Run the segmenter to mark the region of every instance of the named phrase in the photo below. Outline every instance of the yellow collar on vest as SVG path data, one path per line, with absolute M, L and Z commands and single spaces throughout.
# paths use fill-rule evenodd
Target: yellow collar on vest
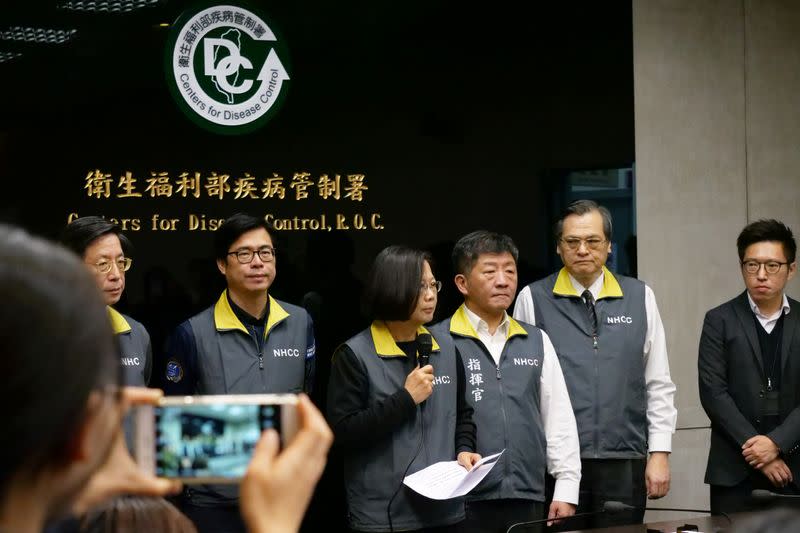
M 239 330 L 249 335 L 251 334 L 238 318 L 231 307 L 227 295 L 227 290 L 224 290 L 214 307 L 214 318 L 215 326 L 218 331 L 235 330 Z M 275 298 L 268 297 L 269 306 L 268 317 L 264 334 L 265 339 L 270 330 L 277 324 L 289 316 L 289 313 L 279 305 Z
M 603 273 L 604 277 L 602 287 L 597 297 L 597 300 L 608 297 L 615 297 L 619 298 L 623 297 L 623 292 L 618 282 L 612 273 L 603 265 Z M 568 296 L 581 297 L 571 282 L 567 269 L 563 267 L 560 272 L 553 288 L 553 293 L 560 296 Z
M 132 330 L 130 325 L 123 315 L 109 306 L 107 306 L 107 311 L 111 324 L 114 334 L 116 335 L 129 332 Z
M 370 331 L 375 348 L 377 354 L 382 357 L 407 357 L 404 351 L 400 349 L 391 334 L 384 321 L 375 321 L 371 322 Z M 432 347 L 433 352 L 441 350 L 435 338 L 433 338 Z M 426 333 L 431 334 L 425 327 L 421 326 L 417 330 L 417 334 Z
M 450 332 L 458 335 L 471 337 L 479 340 L 479 338 L 475 330 L 467 317 L 464 304 L 461 305 L 453 315 L 450 322 Z M 507 340 L 516 335 L 527 336 L 527 331 L 515 320 L 509 315 L 509 326 L 507 336 Z

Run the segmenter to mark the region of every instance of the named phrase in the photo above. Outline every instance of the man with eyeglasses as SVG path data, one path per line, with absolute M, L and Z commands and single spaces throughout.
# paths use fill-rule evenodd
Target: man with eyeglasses
M 711 513 L 757 510 L 760 505 L 751 498 L 751 490 L 760 489 L 783 494 L 800 495 L 800 458 L 800 325 L 800 304 L 784 294 L 786 284 L 796 273 L 796 242 L 789 228 L 777 220 L 759 220 L 746 226 L 737 238 L 740 267 L 746 290 L 735 298 L 711 310 L 706 314 L 699 346 L 698 372 L 701 403 L 711 421 L 711 440 L 705 479 L 710 486 Z
M 125 256 L 125 250 L 131 250 L 131 244 L 118 226 L 98 216 L 86 216 L 74 220 L 63 229 L 60 239 L 61 243 L 79 255 L 92 273 L 105 301 L 112 327 L 121 348 L 121 364 L 124 371 L 124 384 L 132 386 L 146 386 L 150 380 L 152 361 L 152 353 L 150 337 L 143 325 L 134 319 L 115 310 L 112 306 L 118 303 L 125 288 L 125 274 L 132 266 L 132 259 Z
M 556 225 L 557 252 L 565 266 L 560 271 L 527 286 L 519 293 L 514 311 L 515 318 L 537 325 L 550 336 L 562 366 L 577 424 L 580 441 L 582 468 L 578 513 L 602 510 L 605 501 L 614 500 L 634 506 L 635 510 L 614 515 L 603 513 L 570 521 L 567 530 L 642 523 L 646 498 L 661 498 L 669 491 L 670 475 L 668 459 L 677 416 L 674 401 L 675 387 L 670 377 L 664 330 L 652 290 L 639 280 L 611 273 L 605 265 L 611 249 L 612 219 L 607 209 L 590 200 L 578 200 L 569 205 Z
M 311 391 L 314 372 L 315 342 L 311 318 L 303 308 L 279 301 L 268 294 L 276 275 L 275 249 L 269 226 L 264 219 L 237 212 L 226 220 L 215 233 L 215 251 L 217 267 L 226 280 L 227 286 L 216 303 L 179 325 L 168 341 L 166 351 L 166 395 L 216 394 L 298 393 Z M 238 509 L 238 487 L 230 485 L 195 485 L 184 490 L 181 509 L 193 520 L 199 531 L 219 533 L 245 531 Z

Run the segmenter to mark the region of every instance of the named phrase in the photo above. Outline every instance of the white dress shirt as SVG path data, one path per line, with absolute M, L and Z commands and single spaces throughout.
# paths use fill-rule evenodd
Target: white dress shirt
M 764 315 L 760 310 L 758 306 L 750 296 L 749 292 L 747 292 L 748 301 L 753 312 L 761 325 L 768 334 L 771 333 L 782 314 L 789 314 L 790 310 L 790 306 L 785 293 L 783 294 L 782 305 L 780 309 L 771 315 Z
M 675 386 L 671 379 L 670 375 L 665 333 L 653 291 L 645 284 L 645 303 L 647 319 L 647 329 L 643 350 L 647 405 L 648 439 L 649 452 L 671 452 L 672 435 L 676 429 L 677 411 L 674 405 Z M 535 325 L 535 311 L 530 287 L 526 285 L 517 298 L 513 315 L 516 319 Z M 604 273 L 602 273 L 588 289 L 596 301 L 604 281 Z M 570 274 L 569 279 L 579 295 L 586 289 Z
M 543 346 L 544 350 L 540 383 L 540 413 L 545 433 L 547 470 L 556 480 L 553 500 L 578 505 L 581 470 L 579 437 L 573 411 L 559 361 L 552 344 L 546 333 L 542 332 Z M 465 305 L 466 317 L 498 366 L 507 338 L 509 326 L 509 316 L 505 313 L 502 321 L 493 335 L 489 333 L 488 324 Z

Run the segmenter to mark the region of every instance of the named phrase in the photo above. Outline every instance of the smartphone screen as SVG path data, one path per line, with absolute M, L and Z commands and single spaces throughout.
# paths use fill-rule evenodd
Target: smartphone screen
M 238 479 L 244 475 L 255 447 L 264 429 L 272 428 L 281 431 L 281 405 L 233 404 L 220 403 L 207 405 L 179 405 L 159 406 L 154 408 L 155 436 L 155 468 L 157 476 L 173 478 L 219 478 Z

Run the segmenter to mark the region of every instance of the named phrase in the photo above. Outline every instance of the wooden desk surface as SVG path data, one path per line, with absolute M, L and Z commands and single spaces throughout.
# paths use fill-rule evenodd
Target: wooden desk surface
M 655 522 L 625 526 L 617 526 L 605 528 L 574 530 L 570 533 L 588 532 L 597 533 L 645 533 L 649 530 L 660 531 L 664 533 L 672 533 L 676 532 L 677 528 L 684 525 L 696 525 L 698 530 L 704 533 L 712 533 L 729 530 L 732 525 L 725 516 L 705 516 L 707 517 L 681 518 L 675 520 Z M 732 523 L 735 524 L 753 515 L 755 513 L 736 513 L 730 515 Z

